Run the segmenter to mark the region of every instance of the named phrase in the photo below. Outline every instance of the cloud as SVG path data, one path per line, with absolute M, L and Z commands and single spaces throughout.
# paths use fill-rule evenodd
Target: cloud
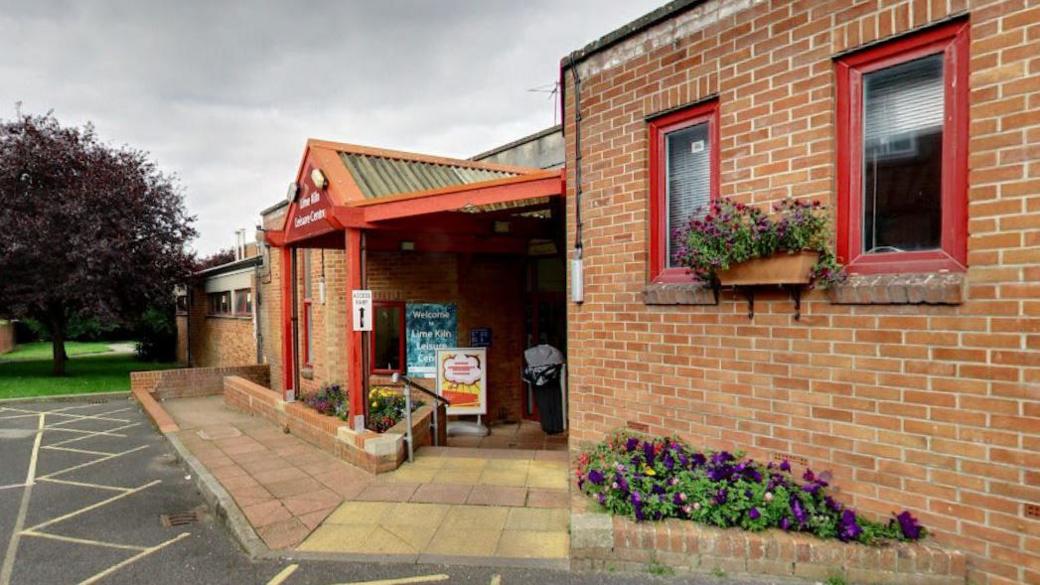
M 66 124 L 94 123 L 102 139 L 148 150 L 164 170 L 178 174 L 202 236 L 194 244 L 204 254 L 230 245 L 234 229 L 256 225 L 259 211 L 281 198 L 296 169 L 306 138 L 315 137 L 464 158 L 553 124 L 555 106 L 544 94 L 527 90 L 555 82 L 561 56 L 654 8 L 661 0 L 405 1 L 220 2 L 40 1 L 29 3 L 0 0 L 0 79 L 0 117 L 10 117 L 18 100 L 26 112 L 53 111 Z

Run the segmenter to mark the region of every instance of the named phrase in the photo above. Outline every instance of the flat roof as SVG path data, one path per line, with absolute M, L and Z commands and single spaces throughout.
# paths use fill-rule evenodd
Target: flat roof
M 562 59 L 560 67 L 567 68 L 580 62 L 588 57 L 620 42 L 698 4 L 703 3 L 707 0 L 674 0 L 649 13 L 620 27 L 574 51 Z

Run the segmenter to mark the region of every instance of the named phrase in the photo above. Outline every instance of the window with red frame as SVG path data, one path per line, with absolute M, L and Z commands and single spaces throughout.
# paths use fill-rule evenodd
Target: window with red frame
M 650 157 L 650 277 L 654 282 L 680 282 L 693 280 L 689 271 L 674 264 L 673 253 L 678 244 L 677 231 L 688 224 L 691 219 L 703 212 L 719 193 L 719 117 L 717 99 L 653 118 L 649 123 Z
M 405 332 L 404 303 L 396 302 L 376 302 L 373 307 L 375 314 L 372 333 L 371 372 L 376 373 L 402 373 L 404 368 L 405 350 Z
M 838 100 L 838 256 L 851 273 L 888 273 L 960 271 L 966 267 L 969 23 L 958 21 L 905 36 L 840 58 L 837 62 Z
M 306 366 L 312 365 L 313 361 L 313 321 L 311 263 L 311 249 L 304 249 L 303 254 L 301 272 L 303 295 L 303 360 Z

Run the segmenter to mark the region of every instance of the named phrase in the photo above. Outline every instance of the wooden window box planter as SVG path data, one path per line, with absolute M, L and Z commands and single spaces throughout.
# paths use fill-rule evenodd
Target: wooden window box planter
M 800 320 L 800 303 L 802 287 L 811 283 L 812 270 L 819 258 L 819 252 L 804 251 L 797 253 L 783 253 L 764 258 L 756 258 L 733 266 L 716 274 L 720 285 L 739 287 L 743 290 L 748 301 L 748 319 L 754 318 L 754 295 L 756 287 L 778 285 L 787 289 L 792 298 L 795 308 L 795 321 Z

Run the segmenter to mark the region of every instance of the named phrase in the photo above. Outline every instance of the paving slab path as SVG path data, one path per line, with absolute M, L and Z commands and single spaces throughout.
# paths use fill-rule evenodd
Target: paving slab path
M 181 429 L 175 434 L 228 492 L 260 538 L 271 549 L 356 555 L 395 555 L 401 560 L 440 562 L 476 558 L 545 561 L 554 566 L 564 564 L 569 554 L 567 452 L 518 449 L 424 448 L 417 451 L 415 460 L 390 473 L 373 476 L 284 431 L 266 420 L 230 409 L 219 396 L 166 401 L 162 404 Z

